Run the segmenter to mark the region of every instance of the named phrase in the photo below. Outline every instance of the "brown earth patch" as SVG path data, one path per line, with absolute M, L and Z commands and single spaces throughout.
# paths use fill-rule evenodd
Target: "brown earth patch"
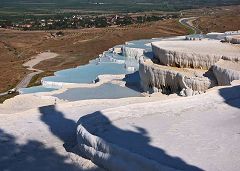
M 167 20 L 163 21 L 155 22 L 145 24 L 122 27 L 106 28 L 96 28 L 76 30 L 64 30 L 64 36 L 52 38 L 49 30 L 48 32 L 42 31 L 26 31 L 8 30 L 0 29 L 0 82 L 1 80 L 0 89 L 0 93 L 13 87 L 29 72 L 21 65 L 35 55 L 41 52 L 50 50 L 51 51 L 60 54 L 56 58 L 41 62 L 35 68 L 50 72 L 73 67 L 88 63 L 89 60 L 95 58 L 104 51 L 116 45 L 121 44 L 127 41 L 132 40 L 148 38 L 168 36 L 183 35 L 187 33 L 187 29 L 178 24 L 178 20 Z M 40 78 L 34 78 L 39 81 Z
M 203 16 L 196 20 L 194 23 L 197 27 L 205 33 L 214 32 L 218 32 L 235 31 L 240 30 L 240 6 L 238 5 L 234 6 L 230 6 L 222 7 L 211 9 L 206 9 L 203 13 L 202 11 Z

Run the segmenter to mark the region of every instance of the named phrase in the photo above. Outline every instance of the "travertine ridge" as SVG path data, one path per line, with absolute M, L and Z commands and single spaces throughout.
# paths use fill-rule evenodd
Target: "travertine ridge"
M 139 70 L 141 81 L 141 85 L 144 91 L 151 93 L 157 92 L 166 93 L 178 93 L 183 96 L 189 96 L 202 93 L 211 88 L 218 85 L 230 85 L 232 81 L 240 79 L 240 47 L 237 45 L 233 45 L 229 43 L 221 43 L 220 40 L 198 40 L 196 41 L 182 40 L 180 41 L 161 41 L 152 43 L 152 50 L 154 58 L 152 62 L 150 59 L 145 60 L 141 60 Z

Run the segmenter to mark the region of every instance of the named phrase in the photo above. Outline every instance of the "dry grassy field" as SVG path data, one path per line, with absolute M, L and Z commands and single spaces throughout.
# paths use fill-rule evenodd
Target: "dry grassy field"
M 204 16 L 202 16 L 194 22 L 194 26 L 195 24 L 199 29 L 203 31 L 203 33 L 214 32 L 220 32 L 231 31 L 240 30 L 240 6 L 238 5 L 234 6 L 230 6 L 214 8 L 210 8 L 198 10 L 194 12 L 193 11 L 193 15 L 201 14 Z
M 51 38 L 50 32 L 38 31 L 28 31 L 0 30 L 0 82 L 1 80 L 0 88 L 0 92 L 6 91 L 17 84 L 24 76 L 28 71 L 21 65 L 25 62 L 32 56 L 41 52 L 50 50 L 59 54 L 59 57 L 41 63 L 35 67 L 48 72 L 40 75 L 42 76 L 51 74 L 54 71 L 79 66 L 77 65 L 86 64 L 91 59 L 96 58 L 99 54 L 115 45 L 121 44 L 130 40 L 148 38 L 178 35 L 183 35 L 187 33 L 187 29 L 180 25 L 177 20 L 167 20 L 139 25 L 134 25 L 123 27 L 90 29 L 72 30 L 64 30 L 64 36 L 55 38 Z M 37 78 L 35 77 L 31 84 L 39 81 L 41 77 Z

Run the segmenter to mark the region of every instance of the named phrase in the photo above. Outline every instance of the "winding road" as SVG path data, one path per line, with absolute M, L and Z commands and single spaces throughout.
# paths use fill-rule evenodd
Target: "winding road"
M 32 71 L 32 72 L 25 76 L 18 84 L 14 89 L 17 91 L 22 88 L 26 88 L 30 82 L 32 78 L 36 75 L 41 73 L 45 71 L 43 71 L 38 69 L 32 68 L 41 62 L 48 59 L 54 58 L 58 56 L 58 54 L 50 52 L 44 52 L 42 53 L 41 53 L 36 56 L 32 57 L 33 58 L 29 61 L 23 64 L 24 67 L 27 67 L 28 70 Z M 9 91 L 6 92 L 2 93 L 0 93 L 0 96 L 8 95 Z
M 193 24 L 193 20 L 194 21 L 199 17 L 191 17 L 187 18 L 181 18 L 179 21 L 180 23 L 186 27 L 187 27 L 193 30 L 195 32 L 192 34 L 202 34 L 202 31 L 194 26 Z

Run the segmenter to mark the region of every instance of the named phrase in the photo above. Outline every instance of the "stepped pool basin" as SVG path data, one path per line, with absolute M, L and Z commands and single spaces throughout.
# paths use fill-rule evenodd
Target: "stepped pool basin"
M 128 71 L 124 68 L 124 64 L 108 63 L 103 63 L 99 64 L 90 64 L 82 66 L 76 68 L 59 71 L 55 73 L 55 76 L 54 76 L 43 78 L 43 81 L 59 82 L 74 83 L 91 83 L 96 79 L 98 75 L 111 74 L 117 75 L 118 74 L 126 74 L 127 72 Z
M 127 87 L 121 87 L 121 86 L 109 83 L 105 83 L 107 84 L 104 84 L 94 88 L 73 88 L 66 91 L 60 94 L 53 95 L 56 97 L 63 100 L 72 101 L 84 100 L 91 99 L 115 99 L 129 97 L 139 97 L 143 96 L 140 92 Z
M 50 92 L 56 90 L 55 88 L 48 88 L 41 85 L 42 86 L 37 86 L 28 88 L 24 88 L 20 89 L 20 94 L 29 94 L 39 92 Z
M 122 49 L 122 53 L 115 53 L 112 48 L 102 54 L 97 58 L 93 60 L 89 61 L 89 64 L 81 66 L 75 68 L 67 69 L 55 72 L 54 76 L 46 77 L 42 79 L 42 86 L 33 87 L 29 88 L 24 88 L 20 90 L 20 94 L 25 94 L 41 92 L 49 92 L 58 89 L 62 87 L 61 85 L 67 83 L 91 84 L 95 82 L 95 81 L 99 75 L 104 75 L 108 74 L 111 75 L 130 74 L 138 71 L 139 67 L 139 60 L 142 59 L 136 56 L 132 57 L 128 55 L 134 55 L 134 54 L 141 55 L 147 58 L 151 58 L 152 54 L 151 43 L 156 41 L 165 40 L 164 38 L 157 38 L 153 39 L 149 39 L 137 40 L 127 42 L 123 45 L 115 46 L 118 48 Z M 88 89 L 92 91 L 98 90 L 101 91 L 107 87 L 112 90 L 118 90 L 127 96 L 126 92 L 130 93 L 129 95 L 134 94 L 138 96 L 135 92 L 125 90 L 130 88 L 125 87 L 125 88 L 116 85 L 110 84 L 104 84 L 104 86 L 100 86 L 100 88 L 94 88 Z M 64 96 L 69 97 L 67 96 L 73 92 L 79 91 L 83 93 L 83 88 L 78 88 L 73 91 L 69 91 Z M 108 98 L 120 97 L 120 93 L 113 91 L 113 96 Z M 168 38 L 168 40 L 179 40 L 184 38 L 182 37 L 175 37 L 171 38 Z M 128 56 L 124 53 L 126 48 L 127 49 Z M 109 97 L 104 95 L 100 97 L 106 98 Z M 86 99 L 83 97 L 79 97 L 79 98 Z

